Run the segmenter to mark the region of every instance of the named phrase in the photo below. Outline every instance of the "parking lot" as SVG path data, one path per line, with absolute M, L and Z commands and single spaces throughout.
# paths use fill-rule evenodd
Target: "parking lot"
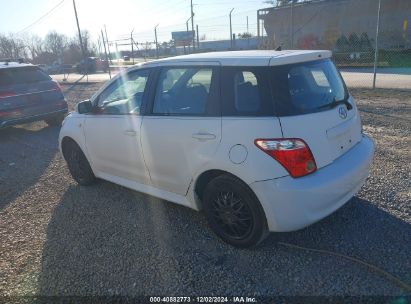
M 210 231 L 202 214 L 104 181 L 90 187 L 79 187 L 71 178 L 57 147 L 59 128 L 49 127 L 42 122 L 0 130 L 0 296 L 60 295 L 180 295 L 249 295 L 321 295 L 352 296 L 365 295 L 392 296 L 411 295 L 404 287 L 369 267 L 330 253 L 312 251 L 290 247 L 283 243 L 333 252 L 356 258 L 371 264 L 395 276 L 407 285 L 411 286 L 411 191 L 410 187 L 411 137 L 411 91 L 352 89 L 361 111 L 365 132 L 375 139 L 377 150 L 370 178 L 359 194 L 337 212 L 316 224 L 297 232 L 272 234 L 259 248 L 242 250 L 231 247 L 221 241 Z M 63 85 L 71 110 L 78 101 L 90 97 L 103 83 L 77 84 L 69 91 L 70 85 Z

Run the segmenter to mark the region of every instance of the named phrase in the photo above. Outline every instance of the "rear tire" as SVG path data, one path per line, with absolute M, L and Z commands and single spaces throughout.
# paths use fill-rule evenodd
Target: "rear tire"
M 229 175 L 221 175 L 211 180 L 206 186 L 203 197 L 203 206 L 206 217 L 211 228 L 217 236 L 227 243 L 234 246 L 243 248 L 256 246 L 265 239 L 268 234 L 268 228 L 264 211 L 255 195 L 248 186 L 238 179 Z
M 46 119 L 45 120 L 46 123 L 50 126 L 61 126 L 64 119 L 64 115 L 60 115 Z
M 85 186 L 90 185 L 96 182 L 96 178 L 86 157 L 79 146 L 73 141 L 67 143 L 63 150 L 63 154 L 68 166 L 68 168 L 74 180 L 79 184 Z

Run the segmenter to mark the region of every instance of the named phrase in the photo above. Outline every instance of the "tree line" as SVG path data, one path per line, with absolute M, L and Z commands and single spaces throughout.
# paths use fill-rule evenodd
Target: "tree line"
M 12 34 L 0 34 L 0 58 L 23 58 L 26 60 L 36 64 L 47 64 L 58 63 L 73 64 L 81 60 L 83 57 L 79 41 L 78 36 L 70 37 L 55 31 L 51 31 L 43 38 L 34 34 L 24 34 L 20 35 Z M 92 41 L 88 31 L 84 29 L 81 33 L 85 56 L 94 56 L 97 52 L 97 47 Z

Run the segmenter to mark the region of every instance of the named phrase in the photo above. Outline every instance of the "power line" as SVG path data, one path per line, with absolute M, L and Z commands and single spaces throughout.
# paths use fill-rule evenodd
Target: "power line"
M 221 16 L 214 16 L 214 17 L 198 19 L 197 22 L 204 21 L 219 19 L 225 18 L 228 16 L 224 15 L 219 15 Z M 236 14 L 233 14 L 233 17 L 245 14 L 252 12 L 256 12 L 255 8 L 250 10 L 237 12 Z
M 42 21 L 42 20 L 48 16 L 58 8 L 66 1 L 64 0 L 63 0 L 60 2 L 46 13 L 39 18 L 35 21 L 23 29 L 17 32 L 17 34 L 18 34 L 25 31 L 30 28 Z
M 170 8 L 173 11 L 184 8 L 184 7 L 187 8 L 189 7 L 188 3 L 186 6 L 181 7 L 180 4 L 187 1 L 188 0 L 183 0 L 176 3 L 170 3 L 169 5 L 161 7 L 160 9 L 156 8 L 153 8 L 149 10 L 145 10 L 144 12 L 146 13 L 151 11 L 151 12 L 161 16 L 162 15 L 167 14 L 170 12 Z

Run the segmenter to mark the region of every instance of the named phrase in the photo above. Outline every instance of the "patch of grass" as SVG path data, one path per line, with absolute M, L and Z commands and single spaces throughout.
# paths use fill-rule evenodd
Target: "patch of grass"
M 389 66 L 392 67 L 411 67 L 411 50 L 399 51 L 391 51 L 381 50 L 379 54 L 380 58 L 379 62 L 380 61 L 384 61 L 388 62 Z
M 356 52 L 334 53 L 333 56 L 338 66 L 351 67 L 372 67 L 374 63 L 374 51 L 369 51 L 367 52 Z M 400 51 L 392 50 L 379 50 L 378 65 L 380 67 L 411 67 L 411 50 L 404 50 Z M 359 54 L 359 58 L 354 59 L 350 57 L 354 53 Z

